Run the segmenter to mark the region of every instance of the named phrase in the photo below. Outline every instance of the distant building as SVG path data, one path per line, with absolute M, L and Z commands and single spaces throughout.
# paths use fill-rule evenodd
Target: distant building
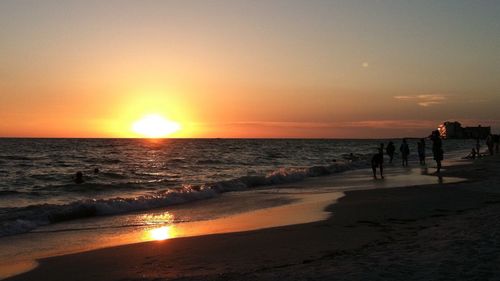
M 490 126 L 486 127 L 482 127 L 480 124 L 478 127 L 465 127 L 464 130 L 464 138 L 471 138 L 475 139 L 479 138 L 482 139 L 486 139 L 489 134 L 490 136 L 491 132 L 491 128 Z
M 451 122 L 447 121 L 440 125 L 438 128 L 441 138 L 448 139 L 478 139 L 476 138 L 485 139 L 491 132 L 491 127 L 483 127 L 480 125 L 476 127 L 462 127 L 460 123 L 455 121 L 456 122 Z

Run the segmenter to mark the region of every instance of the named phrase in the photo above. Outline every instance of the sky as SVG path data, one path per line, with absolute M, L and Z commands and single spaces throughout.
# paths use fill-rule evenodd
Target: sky
M 173 1 L 139 0 L 133 1 L 55 0 L 1 0 L 0 8 L 0 137 L 139 137 L 132 129 L 133 124 L 148 114 L 156 114 L 177 123 L 182 127 L 170 137 L 222 137 L 373 138 L 426 136 L 443 121 L 459 121 L 465 125 L 491 125 L 498 134 L 500 126 L 500 1 L 439 0 L 400 1 L 368 0 L 363 1 L 229 0 Z

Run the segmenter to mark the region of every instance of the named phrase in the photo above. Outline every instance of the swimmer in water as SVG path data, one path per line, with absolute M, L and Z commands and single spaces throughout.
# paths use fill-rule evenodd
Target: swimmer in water
M 75 176 L 74 181 L 76 184 L 80 184 L 84 182 L 83 177 L 83 173 L 81 171 L 77 171 L 79 172 L 76 172 Z

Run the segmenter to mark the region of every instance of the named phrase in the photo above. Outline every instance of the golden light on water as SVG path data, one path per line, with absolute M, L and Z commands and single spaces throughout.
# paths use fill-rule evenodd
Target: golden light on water
M 171 213 L 167 212 L 151 214 L 145 214 L 141 219 L 145 224 L 150 226 L 145 231 L 143 235 L 143 240 L 148 241 L 154 240 L 159 241 L 169 239 L 175 237 L 175 226 L 171 225 L 174 221 L 174 217 Z
M 179 123 L 165 119 L 163 116 L 156 114 L 151 114 L 145 116 L 132 124 L 132 130 L 136 133 L 144 137 L 151 138 L 156 138 L 165 137 L 180 130 L 181 126 Z
M 172 230 L 171 226 L 164 226 L 162 227 L 149 230 L 149 235 L 152 240 L 160 241 L 172 238 Z

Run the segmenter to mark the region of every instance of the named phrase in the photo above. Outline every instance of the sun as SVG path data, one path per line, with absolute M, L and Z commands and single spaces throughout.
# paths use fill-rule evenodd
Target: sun
M 156 114 L 151 114 L 145 116 L 132 124 L 132 130 L 136 133 L 145 137 L 150 138 L 156 138 L 165 137 L 180 130 L 181 126 L 179 123 L 165 119 L 163 116 Z

